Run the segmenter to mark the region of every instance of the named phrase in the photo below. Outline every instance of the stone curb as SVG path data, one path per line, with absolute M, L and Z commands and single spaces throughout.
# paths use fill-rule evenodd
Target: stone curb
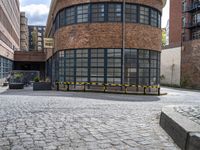
M 186 117 L 175 111 L 174 108 L 176 106 L 167 106 L 169 107 L 164 107 L 162 110 L 160 118 L 160 125 L 171 137 L 178 146 L 183 150 L 200 150 L 200 125 L 190 120 Z

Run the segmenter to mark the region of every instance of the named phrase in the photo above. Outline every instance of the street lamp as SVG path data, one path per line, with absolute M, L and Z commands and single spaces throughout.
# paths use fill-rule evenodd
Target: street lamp
M 122 69 L 123 67 L 122 72 L 122 84 L 124 84 L 125 80 L 125 50 L 126 46 L 125 48 L 126 44 L 126 40 L 125 42 L 126 36 L 126 32 L 125 34 L 126 30 L 126 23 L 125 25 L 126 21 L 125 16 L 126 18 L 125 10 L 126 6 L 125 8 L 126 0 L 123 0 L 123 16 L 122 19 L 123 17 L 122 28 Z

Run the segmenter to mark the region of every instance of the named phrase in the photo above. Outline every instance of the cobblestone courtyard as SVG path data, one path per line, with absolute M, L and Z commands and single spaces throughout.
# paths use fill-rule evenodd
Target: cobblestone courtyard
M 66 150 L 94 150 L 98 149 L 121 150 L 174 150 L 179 149 L 159 125 L 159 117 L 162 107 L 168 105 L 200 105 L 200 92 L 188 91 L 183 91 L 165 88 L 161 90 L 170 94 L 161 97 L 143 96 L 119 95 L 110 94 L 92 93 L 69 93 L 52 91 L 54 92 L 34 92 L 28 89 L 20 91 L 8 91 L 4 88 L 0 88 L 0 150 L 16 150 L 31 149 L 38 150 L 42 149 L 51 150 L 57 149 Z

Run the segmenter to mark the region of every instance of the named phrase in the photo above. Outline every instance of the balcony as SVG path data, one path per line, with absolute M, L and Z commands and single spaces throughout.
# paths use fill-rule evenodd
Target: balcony
M 199 27 L 200 27 L 200 22 L 193 23 L 189 22 L 191 23 L 187 23 L 185 26 L 185 28 L 189 29 L 193 29 Z
M 194 3 L 185 8 L 184 12 L 187 12 L 192 13 L 196 11 L 200 10 L 200 2 L 195 2 L 197 3 Z

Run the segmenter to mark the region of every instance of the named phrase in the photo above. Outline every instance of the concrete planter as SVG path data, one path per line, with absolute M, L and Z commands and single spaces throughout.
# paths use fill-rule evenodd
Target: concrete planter
M 33 90 L 36 91 L 45 91 L 52 90 L 51 83 L 49 82 L 34 82 L 33 85 Z
M 9 89 L 24 89 L 24 84 L 22 83 L 10 83 L 9 85 Z

